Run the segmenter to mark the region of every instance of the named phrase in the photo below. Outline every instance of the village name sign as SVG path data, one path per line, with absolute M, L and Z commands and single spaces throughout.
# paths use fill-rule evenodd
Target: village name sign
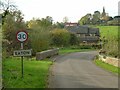
M 14 51 L 14 56 L 31 56 L 31 49 L 29 50 L 18 50 Z

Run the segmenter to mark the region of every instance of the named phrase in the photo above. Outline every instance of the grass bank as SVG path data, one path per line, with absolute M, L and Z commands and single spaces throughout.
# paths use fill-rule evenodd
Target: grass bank
M 118 74 L 120 75 L 120 71 L 119 73 L 120 69 L 120 68 L 114 66 L 106 63 L 100 60 L 94 60 L 95 64 L 100 67 L 104 69 L 113 73 Z
M 47 60 L 41 61 L 35 61 L 35 59 L 31 59 L 29 60 L 25 58 L 24 61 L 24 78 L 21 78 L 21 62 L 20 58 L 9 58 L 5 60 L 3 60 L 3 86 L 6 88 L 46 88 L 47 84 L 47 83 L 49 68 L 52 63 L 51 61 L 46 59 Z
M 82 52 L 96 50 L 94 49 L 85 49 L 73 48 L 60 48 L 59 53 L 60 54 L 64 54 L 76 52 Z

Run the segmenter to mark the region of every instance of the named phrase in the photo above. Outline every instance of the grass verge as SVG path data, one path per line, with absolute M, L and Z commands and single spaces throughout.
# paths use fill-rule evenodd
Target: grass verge
M 47 81 L 49 72 L 49 68 L 52 63 L 52 61 L 45 59 L 47 60 L 39 61 L 35 61 L 35 59 L 28 60 L 26 57 L 24 60 L 24 78 L 21 78 L 21 62 L 20 58 L 9 58 L 5 60 L 3 60 L 3 86 L 6 88 L 46 88 L 47 86 Z
M 100 60 L 94 60 L 95 64 L 106 70 L 116 74 L 119 74 L 120 76 L 120 68 L 114 66 L 106 63 Z
M 69 53 L 78 52 L 91 51 L 96 49 L 81 49 L 73 48 L 75 49 L 71 48 L 62 48 L 59 50 L 59 54 L 65 54 Z

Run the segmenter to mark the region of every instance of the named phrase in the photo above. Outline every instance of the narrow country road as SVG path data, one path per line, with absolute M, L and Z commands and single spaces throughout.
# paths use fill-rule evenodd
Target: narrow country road
M 51 74 L 49 80 L 49 88 L 118 88 L 118 79 L 117 75 L 115 75 L 99 67 L 94 64 L 93 60 L 94 56 L 98 53 L 95 51 L 90 51 L 88 52 L 78 52 L 65 55 L 61 57 L 56 58 L 56 60 L 54 64 L 51 69 Z

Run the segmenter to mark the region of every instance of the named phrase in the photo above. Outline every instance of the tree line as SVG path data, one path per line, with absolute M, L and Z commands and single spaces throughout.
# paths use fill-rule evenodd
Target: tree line
M 16 39 L 16 34 L 19 30 L 23 30 L 27 32 L 28 32 L 29 38 L 27 42 L 25 43 L 24 44 L 24 49 L 31 49 L 33 50 L 33 54 L 34 56 L 36 52 L 38 52 L 49 49 L 56 47 L 64 47 L 72 45 L 79 45 L 79 41 L 77 36 L 76 35 L 69 32 L 64 28 L 65 22 L 69 21 L 68 20 L 66 16 L 64 19 L 64 22 L 59 22 L 53 23 L 53 19 L 51 16 L 47 16 L 44 18 L 33 18 L 32 20 L 25 22 L 24 20 L 24 16 L 21 11 L 16 8 L 15 6 L 10 4 L 10 2 L 8 2 L 5 4 L 0 1 L 0 2 L 4 8 L 3 11 L 2 15 L 1 13 L 2 19 L 2 38 L 3 56 L 5 56 L 6 57 L 12 55 L 14 50 L 16 50 L 20 49 L 20 44 Z M 100 18 L 101 15 L 99 11 L 97 11 L 93 14 L 95 15 L 88 14 L 81 18 L 79 22 L 81 24 L 79 25 L 84 25 L 88 24 L 99 25 L 101 24 L 106 25 L 110 20 L 110 22 L 115 19 L 119 18 L 118 16 L 114 17 L 114 19 L 111 17 L 107 18 L 107 17 L 102 20 L 107 20 L 107 22 L 105 21 L 101 21 Z
M 80 25 L 120 25 L 119 19 L 120 21 L 120 16 L 113 16 L 115 17 L 109 16 L 107 13 L 103 12 L 105 13 L 100 13 L 100 11 L 95 11 L 94 14 L 89 13 L 84 16 L 78 21 Z
M 38 52 L 49 49 L 56 47 L 63 47 L 71 45 L 78 44 L 77 41 L 78 43 L 77 37 L 73 34 L 64 29 L 64 25 L 63 27 L 62 23 L 56 22 L 58 23 L 53 23 L 53 21 L 52 17 L 48 16 L 45 17 L 47 18 L 33 18 L 32 20 L 25 22 L 24 20 L 24 16 L 20 10 L 16 9 L 17 10 L 13 10 L 9 9 L 12 7 L 8 6 L 1 15 L 2 15 L 2 36 L 3 34 L 2 40 L 3 54 L 3 58 L 5 58 L 9 56 L 13 55 L 13 51 L 15 50 L 19 50 L 20 48 L 20 44 L 16 39 L 16 34 L 19 30 L 23 30 L 27 32 L 28 32 L 28 41 L 24 43 L 24 49 L 31 49 L 33 50 L 33 54 L 34 56 L 36 52 Z

